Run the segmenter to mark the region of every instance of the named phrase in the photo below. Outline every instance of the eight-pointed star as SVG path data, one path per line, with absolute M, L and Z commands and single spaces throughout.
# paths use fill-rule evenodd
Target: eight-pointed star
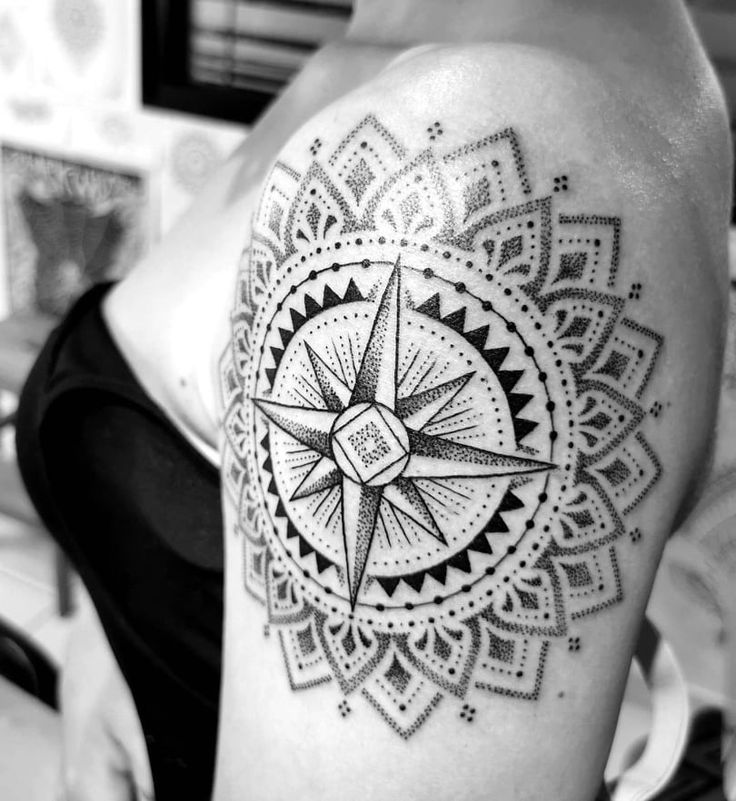
M 397 398 L 399 337 L 402 306 L 400 258 L 396 261 L 382 295 L 353 387 L 348 387 L 306 342 L 305 346 L 326 408 L 320 409 L 288 405 L 263 399 L 253 401 L 270 422 L 321 456 L 291 496 L 293 501 L 336 486 L 342 486 L 342 530 L 350 603 L 355 607 L 376 531 L 379 507 L 384 499 L 413 520 L 426 533 L 445 545 L 447 541 L 412 479 L 427 478 L 477 478 L 537 472 L 551 469 L 555 465 L 531 459 L 493 452 L 421 432 L 421 428 L 451 402 L 472 378 L 472 372 L 401 399 Z

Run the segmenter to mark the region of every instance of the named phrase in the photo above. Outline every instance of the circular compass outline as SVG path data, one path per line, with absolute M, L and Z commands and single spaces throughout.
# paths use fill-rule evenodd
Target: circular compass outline
M 460 698 L 481 692 L 534 701 L 540 696 L 547 655 L 580 620 L 622 602 L 625 576 L 617 563 L 628 516 L 648 495 L 663 473 L 645 421 L 643 398 L 665 342 L 662 335 L 633 319 L 617 281 L 622 239 L 622 219 L 608 214 L 560 210 L 548 186 L 533 187 L 527 179 L 523 148 L 516 130 L 507 127 L 453 148 L 407 148 L 374 114 L 367 114 L 322 154 L 316 144 L 302 170 L 278 160 L 266 181 L 243 262 L 232 323 L 232 345 L 223 356 L 221 377 L 225 416 L 224 487 L 238 515 L 234 533 L 241 536 L 244 591 L 264 606 L 280 645 L 291 689 L 297 691 L 334 681 L 345 696 L 358 692 L 403 739 L 413 736 L 445 695 Z M 305 524 L 304 533 L 339 559 L 338 519 L 325 519 L 339 493 L 334 491 L 328 512 L 314 516 L 321 498 L 302 507 L 283 501 L 310 468 L 310 455 L 281 431 L 268 443 L 272 429 L 251 401 L 262 390 L 279 401 L 297 400 L 301 391 L 322 407 L 304 345 L 321 326 L 310 322 L 333 305 L 348 302 L 345 276 L 317 282 L 332 295 L 301 289 L 331 257 L 343 258 L 360 289 L 349 300 L 367 300 L 347 334 L 339 333 L 344 313 L 334 310 L 324 317 L 316 342 L 328 331 L 323 359 L 353 380 L 356 363 L 339 361 L 352 336 L 356 354 L 365 347 L 367 311 L 374 304 L 382 283 L 359 280 L 358 264 L 383 265 L 406 249 L 443 285 L 429 300 L 415 277 L 409 278 L 404 365 L 424 346 L 412 344 L 412 324 L 434 337 L 449 326 L 455 349 L 423 385 L 453 373 L 453 353 L 475 361 L 481 353 L 482 300 L 497 318 L 508 361 L 485 358 L 502 388 L 482 368 L 454 409 L 465 406 L 480 429 L 459 439 L 503 451 L 532 445 L 534 454 L 548 453 L 549 419 L 542 412 L 545 396 L 553 398 L 556 473 L 544 475 L 544 503 L 539 478 L 522 486 L 508 480 L 472 497 L 465 509 L 509 486 L 520 492 L 524 510 L 511 515 L 493 556 L 465 554 L 465 566 L 427 584 L 425 599 L 435 588 L 460 591 L 460 582 L 478 576 L 479 589 L 444 605 L 352 612 L 345 601 L 331 606 L 320 580 L 344 589 L 340 568 L 323 576 L 316 550 L 301 553 L 304 540 L 289 539 L 286 508 Z M 500 371 L 524 375 L 514 392 L 535 395 L 522 417 Z M 519 546 L 490 580 L 481 575 L 486 565 L 517 538 Z M 525 334 L 505 339 L 501 315 L 489 299 L 499 303 Z M 456 542 L 470 530 L 467 517 L 445 532 Z M 283 319 L 298 348 L 288 349 L 280 328 L 263 329 Z M 413 599 L 414 584 L 405 584 L 392 596 L 397 603 Z M 380 557 L 371 561 L 372 576 L 391 544 L 380 530 Z M 542 385 L 531 372 L 540 364 L 530 353 L 537 353 L 550 381 Z M 278 380 L 270 392 L 256 362 Z M 443 525 L 458 518 L 453 510 L 439 513 Z M 369 588 L 370 600 L 382 598 L 383 585 Z M 452 436 L 453 422 L 430 429 Z M 283 549 L 297 546 L 301 552 L 292 560 Z M 411 542 L 405 552 L 422 543 L 413 530 Z M 534 530 L 523 529 L 534 508 Z M 489 417 L 476 402 L 491 401 Z M 479 159 L 491 167 L 478 175 Z M 535 422 L 542 427 L 523 442 Z M 468 303 L 456 302 L 467 291 Z
M 520 561 L 522 569 L 528 560 L 536 560 L 543 556 L 544 549 L 540 547 L 541 543 L 528 541 L 526 535 L 528 531 L 522 531 L 515 545 L 500 555 L 492 568 L 475 576 L 468 575 L 463 586 L 429 600 L 418 599 L 414 602 L 405 602 L 394 606 L 362 600 L 357 608 L 353 599 L 351 615 L 359 616 L 359 609 L 380 613 L 388 610 L 402 612 L 406 610 L 431 610 L 441 615 L 439 605 L 462 596 L 468 597 L 471 609 L 474 605 L 473 599 L 477 585 L 488 581 L 489 577 L 502 572 L 511 555 L 516 554 L 515 563 Z M 419 268 L 406 264 L 401 264 L 401 268 L 424 278 L 431 278 L 477 302 L 483 311 L 493 314 L 506 325 L 507 331 L 521 343 L 525 356 L 532 363 L 549 402 L 549 393 L 546 374 L 539 364 L 534 351 L 516 325 L 505 315 L 500 312 L 488 301 L 463 287 L 461 292 L 457 282 L 450 281 L 428 268 Z M 309 592 L 303 583 L 301 588 L 309 594 L 314 602 L 332 612 L 336 612 L 335 601 L 350 603 L 350 599 L 343 598 L 321 584 L 312 571 L 305 568 L 294 556 L 280 533 L 267 502 L 268 490 L 259 469 L 257 470 L 258 482 L 265 501 L 265 507 L 271 519 L 272 529 L 279 547 L 296 571 L 295 578 L 300 581 L 305 580 L 319 588 L 317 592 Z M 310 271 L 309 275 L 293 285 L 278 303 L 268 321 L 261 319 L 259 325 L 267 332 L 271 331 L 273 320 L 282 309 L 289 297 L 320 275 L 338 271 L 343 268 L 375 266 L 390 268 L 396 266 L 392 261 L 363 259 L 358 261 L 334 262 L 328 266 Z M 547 499 L 550 474 L 548 470 L 544 477 L 544 482 L 535 504 L 527 514 L 527 521 L 532 523 L 531 529 Z M 550 426 L 549 461 L 554 462 L 558 431 L 555 425 L 554 409 L 545 404 Z M 266 351 L 265 345 L 261 344 L 258 357 L 252 373 L 254 378 L 265 371 L 263 362 Z M 477 600 L 482 603 L 493 590 L 487 590 Z M 467 552 L 467 545 L 460 548 L 456 553 Z M 340 571 L 346 569 L 330 560 Z M 288 523 L 298 528 L 287 515 Z M 373 626 L 374 620 L 365 621 Z M 429 567 L 422 572 L 429 574 Z M 467 595 L 473 589 L 473 596 Z M 521 541 L 526 541 L 526 549 Z M 452 557 L 448 557 L 445 563 L 450 561 Z M 455 612 L 451 610 L 450 615 L 454 616 Z M 457 611 L 462 612 L 463 606 Z M 375 575 L 373 579 L 381 578 Z

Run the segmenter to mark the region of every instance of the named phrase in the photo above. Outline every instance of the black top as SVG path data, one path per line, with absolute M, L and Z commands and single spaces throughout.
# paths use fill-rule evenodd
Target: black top
M 157 801 L 210 799 L 214 770 L 221 660 L 223 563 L 222 530 L 218 472 L 183 436 L 140 386 L 111 337 L 100 311 L 100 303 L 111 285 L 97 286 L 82 297 L 48 340 L 23 389 L 17 420 L 17 446 L 20 469 L 31 497 L 43 521 L 73 561 L 89 591 L 136 704 L 147 743 Z

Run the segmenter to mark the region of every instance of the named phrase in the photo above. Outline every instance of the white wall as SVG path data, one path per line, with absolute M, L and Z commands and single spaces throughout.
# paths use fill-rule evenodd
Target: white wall
M 140 32 L 139 3 L 147 0 L 0 0 L 0 141 L 71 159 L 150 172 L 150 227 L 152 240 L 162 235 L 185 208 L 214 167 L 243 140 L 245 128 L 179 114 L 143 110 L 140 99 Z M 7 265 L 2 228 L 0 224 L 0 315 L 7 312 Z

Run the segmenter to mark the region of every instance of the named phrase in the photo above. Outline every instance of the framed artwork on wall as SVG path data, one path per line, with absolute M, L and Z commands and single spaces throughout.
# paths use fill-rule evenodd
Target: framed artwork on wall
M 150 173 L 140 167 L 91 161 L 6 142 L 0 145 L 0 178 L 3 208 L 2 231 L 2 258 L 6 280 L 5 294 L 9 312 L 30 311 L 60 316 L 82 292 L 94 283 L 118 280 L 128 272 L 150 246 L 156 226 L 156 211 L 152 198 Z
M 142 75 L 144 104 L 187 112 L 242 123 L 252 123 L 318 46 L 343 35 L 350 15 L 353 0 L 147 0 L 142 6 Z

